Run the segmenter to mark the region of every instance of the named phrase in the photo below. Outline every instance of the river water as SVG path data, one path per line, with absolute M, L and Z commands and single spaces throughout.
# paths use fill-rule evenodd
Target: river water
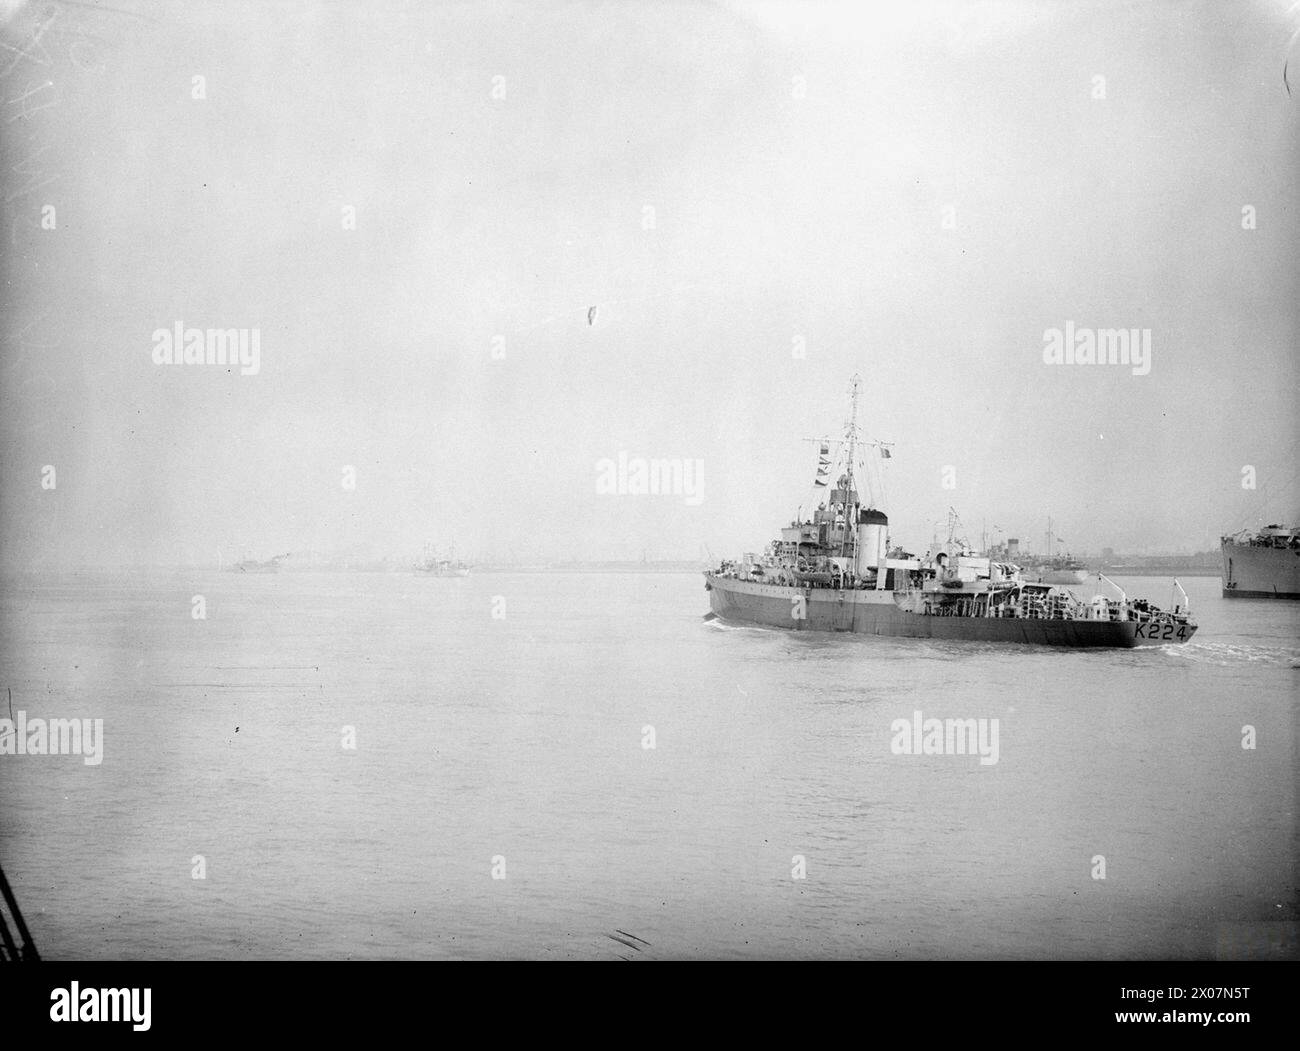
M 803 634 L 709 623 L 702 577 L 689 574 L 485 574 L 446 580 L 407 574 L 287 573 L 264 575 L 181 572 L 7 579 L 0 614 L 3 685 L 25 717 L 103 719 L 102 762 L 73 755 L 0 755 L 0 855 L 41 953 L 48 958 L 1126 958 L 1294 956 L 1297 913 L 1297 688 L 1300 678 L 1300 604 L 1221 600 L 1217 577 L 1185 580 L 1201 628 L 1192 644 L 1151 650 L 1059 651 L 1030 647 Z M 894 721 L 923 718 L 997 720 L 997 762 L 966 754 L 900 755 Z M 1166 604 L 1168 580 L 1120 580 L 1130 593 Z

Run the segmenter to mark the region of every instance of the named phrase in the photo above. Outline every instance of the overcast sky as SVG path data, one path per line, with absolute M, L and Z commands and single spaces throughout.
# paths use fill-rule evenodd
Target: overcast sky
M 416 551 L 427 539 L 482 558 L 685 557 L 755 550 L 789 519 L 814 476 L 817 449 L 800 439 L 839 430 L 853 373 L 863 377 L 862 425 L 869 436 L 894 443 L 881 497 L 894 539 L 916 549 L 952 505 L 975 536 L 983 522 L 1040 546 L 1048 515 L 1073 550 L 1195 550 L 1213 546 L 1221 532 L 1297 514 L 1297 353 L 1300 348 L 1300 63 L 1282 80 L 1300 18 L 1290 1 L 831 5 L 668 3 L 298 3 L 74 4 L 3 4 L 3 254 L 0 551 L 7 566 L 181 562 L 355 546 L 380 554 Z M 155 330 L 188 327 L 259 330 L 259 370 L 155 362 Z M 1151 369 L 1045 363 L 1045 330 L 1149 329 Z M 598 461 L 619 456 L 702 461 L 701 496 L 600 494 Z

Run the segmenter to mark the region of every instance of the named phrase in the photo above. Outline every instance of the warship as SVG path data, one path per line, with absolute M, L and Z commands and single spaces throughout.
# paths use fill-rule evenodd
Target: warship
M 1081 600 L 1065 588 L 1024 578 L 1019 567 L 970 549 L 956 534 L 956 514 L 951 514 L 948 540 L 934 543 L 922 557 L 890 545 L 887 514 L 858 496 L 858 479 L 869 476 L 856 462 L 859 451 L 873 449 L 880 460 L 891 458 L 888 443 L 863 441 L 856 422 L 860 379 L 853 377 L 850 410 L 842 439 L 821 439 L 815 487 L 827 496 L 810 514 L 799 513 L 764 552 L 724 561 L 704 573 L 711 611 L 706 619 L 795 630 L 1074 647 L 1135 647 L 1188 642 L 1197 630 L 1185 593 L 1176 580 L 1172 584 L 1180 602 L 1164 610 L 1143 599 L 1130 599 L 1119 586 L 1098 572 L 1097 578 L 1115 593 Z
M 1223 597 L 1241 598 L 1300 599 L 1300 528 L 1272 524 L 1254 533 L 1247 531 L 1221 537 Z

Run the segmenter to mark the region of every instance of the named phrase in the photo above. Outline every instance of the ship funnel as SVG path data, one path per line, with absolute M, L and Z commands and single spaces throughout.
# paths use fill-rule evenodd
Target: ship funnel
M 857 532 L 855 571 L 861 577 L 869 570 L 883 566 L 886 556 L 886 537 L 888 521 L 887 516 L 879 510 L 868 508 L 860 511 Z

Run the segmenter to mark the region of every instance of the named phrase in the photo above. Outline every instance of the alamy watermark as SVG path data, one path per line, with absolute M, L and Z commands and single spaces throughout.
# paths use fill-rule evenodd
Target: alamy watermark
M 940 719 L 936 718 L 925 719 L 921 710 L 915 710 L 911 720 L 904 718 L 895 719 L 891 724 L 891 752 L 895 755 L 979 755 L 980 765 L 995 766 L 999 758 L 999 720 L 995 718 Z
M 241 375 L 256 375 L 260 370 L 260 328 L 214 329 L 185 328 L 183 321 L 177 320 L 172 329 L 159 328 L 152 333 L 152 361 L 158 365 L 240 365 Z
M 596 493 L 602 495 L 665 495 L 682 496 L 687 506 L 699 506 L 703 500 L 703 459 L 648 459 L 640 457 L 629 457 L 626 452 L 619 452 L 617 459 L 604 458 L 596 462 Z
M 89 987 L 82 989 L 78 981 L 72 981 L 68 987 L 57 987 L 50 992 L 51 1005 L 49 1015 L 52 1022 L 130 1022 L 134 1031 L 148 1031 L 151 1026 L 151 988 L 109 988 Z
M 16 720 L 0 717 L 0 755 L 81 755 L 86 766 L 98 766 L 103 760 L 103 719 L 28 719 L 25 710 L 18 710 Z
M 1132 365 L 1132 375 L 1144 376 L 1150 373 L 1152 365 L 1151 329 L 1106 329 L 1076 328 L 1074 321 L 1066 321 L 1064 330 L 1052 327 L 1044 331 L 1043 362 L 1049 365 Z

